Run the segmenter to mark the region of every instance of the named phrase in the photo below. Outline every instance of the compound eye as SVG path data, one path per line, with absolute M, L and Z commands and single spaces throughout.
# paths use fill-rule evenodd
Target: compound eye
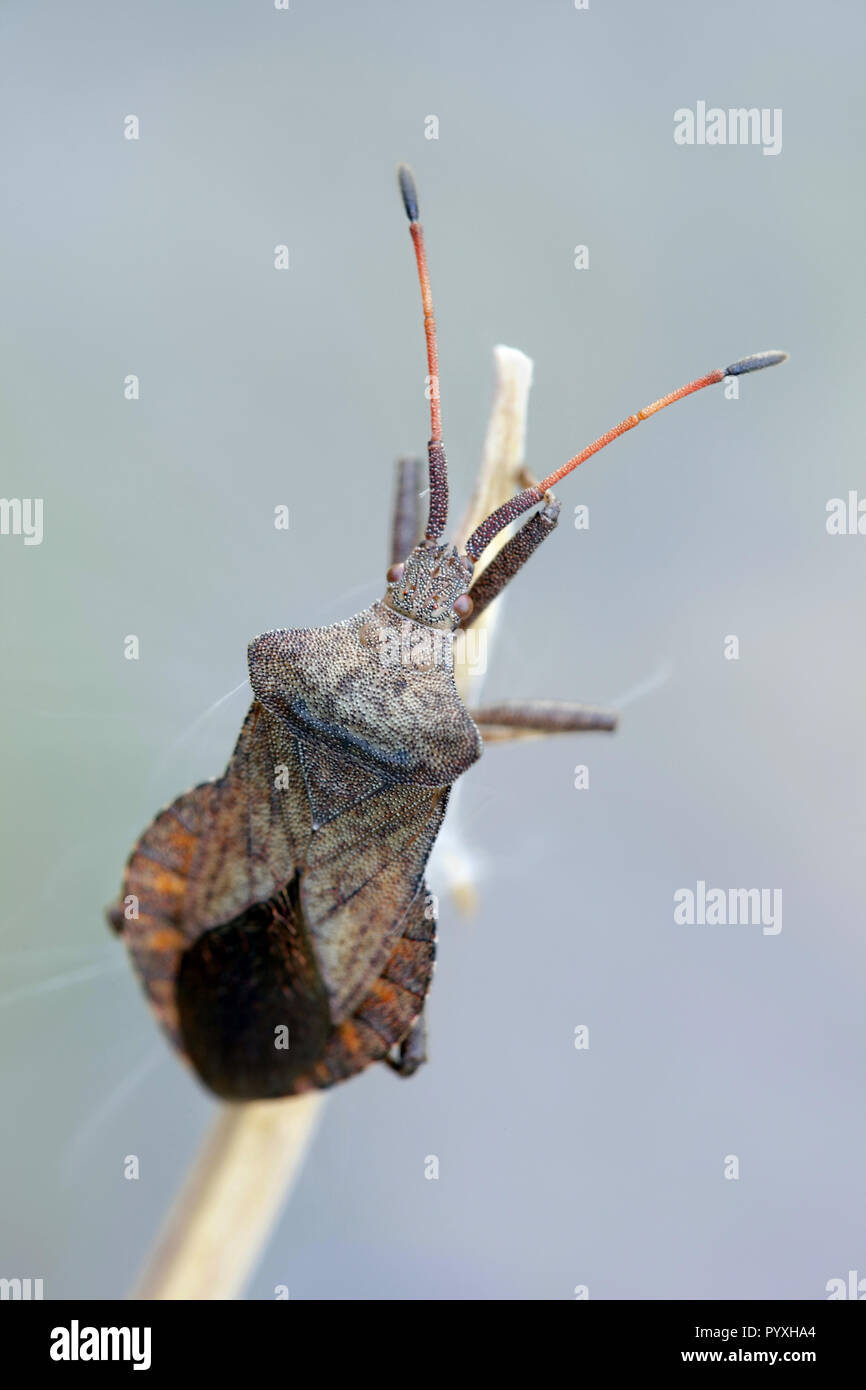
M 458 617 L 464 618 L 470 615 L 474 607 L 473 599 L 467 594 L 463 594 L 456 599 L 453 605 L 453 610 Z
M 400 562 L 390 566 L 386 573 L 386 580 L 390 583 L 396 583 L 402 578 L 405 568 L 405 562 Z

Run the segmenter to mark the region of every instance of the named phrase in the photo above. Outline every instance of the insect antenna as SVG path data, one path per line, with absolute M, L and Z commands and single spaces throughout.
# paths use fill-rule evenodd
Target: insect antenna
M 470 536 L 466 546 L 466 556 L 474 562 L 497 534 L 519 516 L 543 500 L 545 494 L 583 462 L 619 437 L 662 409 L 706 387 L 722 381 L 727 377 L 737 376 L 778 364 L 786 360 L 788 353 L 773 350 L 745 357 L 722 369 L 717 369 L 681 387 L 620 422 L 536 485 L 514 496 L 488 516 Z
M 429 507 L 426 540 L 438 541 L 446 527 L 448 510 L 448 484 L 446 456 L 441 436 L 441 420 L 439 396 L 439 376 L 436 328 L 423 233 L 419 219 L 418 198 L 413 176 L 406 164 L 398 167 L 399 186 L 405 210 L 409 220 L 421 291 L 427 352 L 431 429 L 431 436 L 428 445 L 429 471 Z

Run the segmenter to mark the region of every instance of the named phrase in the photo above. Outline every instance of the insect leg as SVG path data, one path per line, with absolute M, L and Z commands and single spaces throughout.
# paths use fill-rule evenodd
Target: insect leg
M 558 521 L 560 509 L 560 502 L 551 495 L 539 512 L 533 514 L 509 540 L 482 572 L 469 591 L 474 606 L 472 611 L 460 626 L 468 628 L 505 587 L 543 541 L 553 533 Z
M 423 527 L 420 504 L 423 487 L 423 464 L 420 459 L 413 457 L 398 460 L 396 471 L 396 484 L 394 498 L 389 565 L 398 564 L 406 559 L 421 537 Z
M 386 1056 L 385 1060 L 392 1069 L 403 1077 L 411 1077 L 427 1060 L 427 1036 L 425 1011 L 422 1011 L 401 1043 Z
M 584 731 L 614 731 L 619 718 L 615 712 L 575 703 L 551 701 L 527 701 L 523 702 L 509 702 L 470 711 L 486 743 L 543 736 L 548 734 Z

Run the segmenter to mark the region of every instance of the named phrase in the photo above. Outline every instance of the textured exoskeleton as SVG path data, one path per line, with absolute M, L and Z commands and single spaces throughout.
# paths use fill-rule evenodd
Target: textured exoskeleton
M 412 1033 L 430 985 L 435 949 L 435 915 L 424 882 L 424 867 L 444 816 L 450 784 L 481 755 L 481 737 L 455 690 L 451 631 L 433 630 L 381 601 L 347 621 L 329 627 L 268 632 L 249 645 L 250 678 L 255 697 L 225 776 L 195 788 L 162 812 L 138 844 L 127 867 L 122 896 L 138 899 L 138 918 L 114 912 L 147 994 L 165 1029 L 213 1091 L 232 1100 L 281 1095 L 342 1080 L 401 1045 Z
M 162 812 L 139 840 L 127 865 L 120 902 L 108 915 L 127 945 L 152 1007 L 171 1040 L 214 1092 L 233 1101 L 275 1097 L 331 1085 L 382 1059 L 407 1076 L 424 1060 L 423 1010 L 435 961 L 435 913 L 424 880 L 425 866 L 445 814 L 450 786 L 481 754 L 482 740 L 615 727 L 615 716 L 588 707 L 548 702 L 495 706 L 469 716 L 454 682 L 453 633 L 476 619 L 557 525 L 559 506 L 550 489 L 585 459 L 659 410 L 706 386 L 783 361 L 785 353 L 762 353 L 705 375 L 627 418 L 549 476 L 512 497 L 478 525 L 461 553 L 441 541 L 448 513 L 447 469 L 441 435 L 435 326 L 415 187 L 408 170 L 400 169 L 400 185 L 416 255 L 424 310 L 430 392 L 429 503 L 426 533 L 418 542 L 416 461 L 401 464 L 392 560 L 385 598 L 335 626 L 267 632 L 249 645 L 249 669 L 254 698 L 225 775 L 191 790 Z M 474 564 L 496 534 L 537 507 L 474 581 Z

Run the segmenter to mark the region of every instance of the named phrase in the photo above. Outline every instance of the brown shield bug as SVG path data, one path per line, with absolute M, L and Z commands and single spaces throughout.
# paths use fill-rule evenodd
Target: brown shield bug
M 127 946 L 151 1006 L 172 1042 L 213 1092 L 232 1101 L 276 1097 L 334 1084 L 381 1060 L 408 1076 L 424 1059 L 423 1011 L 435 959 L 435 915 L 424 882 L 425 866 L 445 814 L 451 784 L 481 756 L 484 736 L 614 728 L 615 716 L 588 707 L 547 702 L 466 710 L 455 686 L 452 645 L 455 631 L 471 624 L 555 528 L 560 507 L 550 490 L 583 461 L 657 411 L 715 382 L 782 362 L 787 354 L 775 351 L 747 357 L 689 383 L 618 424 L 554 472 L 501 505 L 472 533 L 462 554 L 443 540 L 448 514 L 447 466 L 441 435 L 435 323 L 415 186 L 407 168 L 398 177 L 416 256 L 423 306 L 430 383 L 429 506 L 421 540 L 414 464 L 403 465 L 386 593 L 366 610 L 330 627 L 275 630 L 253 639 L 248 652 L 253 701 L 225 774 L 189 791 L 160 813 L 138 842 L 127 864 L 120 901 L 108 915 Z M 494 537 L 529 510 L 533 512 L 476 578 L 475 566 Z

